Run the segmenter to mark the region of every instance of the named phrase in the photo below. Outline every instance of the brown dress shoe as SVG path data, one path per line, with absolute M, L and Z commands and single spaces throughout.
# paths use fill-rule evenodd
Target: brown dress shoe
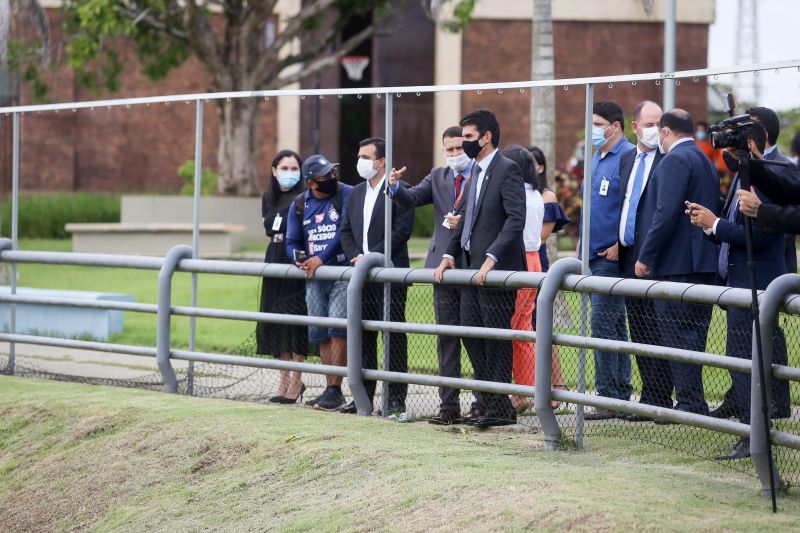
M 461 423 L 461 417 L 459 413 L 450 411 L 440 411 L 438 415 L 430 419 L 428 423 L 435 425 L 441 425 L 446 426 Z

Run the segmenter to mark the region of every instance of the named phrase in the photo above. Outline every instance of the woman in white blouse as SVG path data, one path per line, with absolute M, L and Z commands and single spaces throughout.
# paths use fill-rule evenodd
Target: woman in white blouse
M 526 197 L 526 218 L 523 233 L 527 270 L 531 272 L 542 272 L 539 254 L 541 243 L 541 233 L 544 215 L 544 203 L 538 185 L 537 174 L 531 154 L 526 148 L 518 145 L 512 145 L 503 150 L 503 155 L 516 162 L 522 171 Z M 535 347 L 533 342 L 513 341 L 513 379 L 516 384 L 533 386 L 535 370 Z M 517 330 L 531 331 L 537 289 L 521 289 L 516 292 L 515 312 L 512 318 L 511 327 Z M 528 410 L 532 407 L 531 397 L 513 396 L 512 401 L 519 414 Z

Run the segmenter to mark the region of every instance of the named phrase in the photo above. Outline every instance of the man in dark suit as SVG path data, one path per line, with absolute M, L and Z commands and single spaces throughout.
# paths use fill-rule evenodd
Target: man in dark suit
M 645 100 L 634 107 L 632 127 L 637 137 L 636 150 L 624 153 L 620 161 L 620 197 L 621 213 L 618 225 L 619 259 L 620 272 L 623 277 L 631 278 L 635 276 L 634 268 L 639 254 L 640 245 L 648 228 L 643 222 L 645 200 L 649 191 L 654 187 L 652 177 L 663 156 L 658 149 L 658 124 L 663 113 L 661 107 L 654 102 Z M 669 363 L 664 360 L 636 355 L 636 361 L 642 381 L 641 403 L 664 407 L 672 407 L 672 381 Z M 661 338 L 659 334 L 653 300 L 642 298 L 626 298 L 625 302 L 629 325 L 631 342 L 661 346 Z M 632 414 L 622 417 L 631 422 L 647 421 L 652 419 L 639 415 Z
M 770 161 L 777 161 L 791 163 L 789 159 L 781 154 L 777 146 L 777 142 L 780 132 L 780 121 L 774 110 L 766 107 L 751 107 L 746 112 L 755 120 L 759 121 L 764 127 L 767 136 L 765 149 L 763 153 L 763 159 Z M 788 233 L 785 236 L 785 261 L 788 273 L 797 273 L 796 236 Z M 772 166 L 768 168 L 774 173 L 785 177 L 800 184 L 800 170 L 794 163 L 787 166 Z
M 499 153 L 500 128 L 496 116 L 490 110 L 480 109 L 465 116 L 461 121 L 463 136 L 462 146 L 465 153 L 476 160 L 466 194 L 467 200 L 463 215 L 454 232 L 448 248 L 434 274 L 436 281 L 440 283 L 445 270 L 456 267 L 456 258 L 460 258 L 464 268 L 479 269 L 475 281 L 483 286 L 487 273 L 493 269 L 519 271 L 526 270 L 522 234 L 526 215 L 524 182 L 518 165 Z M 476 327 L 509 328 L 514 309 L 516 290 L 470 286 L 462 290 L 460 312 L 462 325 Z M 510 383 L 512 371 L 512 342 L 473 338 L 463 340 L 473 367 L 475 379 L 480 380 Z M 470 414 L 464 421 L 479 428 L 516 423 L 516 411 L 507 395 L 483 393 L 473 404 Z
M 766 140 L 761 152 L 763 160 L 786 162 L 789 166 L 776 166 L 758 167 L 768 169 L 769 172 L 782 176 L 800 186 L 800 170 L 779 152 L 776 143 L 780 133 L 780 122 L 778 116 L 772 109 L 764 107 L 752 107 L 746 111 L 752 119 L 760 123 L 766 133 Z M 789 383 L 785 381 L 775 380 L 773 387 L 773 404 L 771 414 L 771 418 L 785 418 L 791 416 Z M 710 412 L 711 416 L 719 418 L 740 417 L 733 384 L 726 393 L 722 405 Z M 797 272 L 797 262 L 795 240 L 795 234 L 785 234 L 784 239 L 784 248 L 786 272 L 793 273 Z M 784 358 L 785 352 L 775 350 L 775 363 L 780 364 L 787 364 Z M 725 154 L 726 161 L 735 166 L 738 164 L 731 154 Z M 773 203 L 767 202 L 768 206 L 764 211 L 778 207 Z M 758 169 L 754 169 L 751 173 L 756 180 L 759 176 Z M 762 228 L 760 229 L 775 234 L 775 228 Z M 732 196 L 729 196 L 726 206 L 730 204 Z
M 383 190 L 385 175 L 385 143 L 382 138 L 374 137 L 360 141 L 357 169 L 364 182 L 355 186 L 348 197 L 344 220 L 341 227 L 341 242 L 344 252 L 354 266 L 366 252 L 384 253 L 384 235 L 385 197 Z M 391 226 L 392 264 L 397 267 L 410 267 L 407 243 L 411 235 L 414 218 L 414 208 L 393 208 Z M 383 320 L 383 286 L 379 284 L 366 284 L 363 295 L 362 317 L 366 320 Z M 407 372 L 407 336 L 402 333 L 392 333 L 390 341 L 389 371 Z M 407 286 L 394 284 L 391 288 L 390 321 L 405 322 Z M 363 358 L 363 368 L 377 369 L 377 332 L 365 330 L 362 334 Z M 407 384 L 389 383 L 389 414 L 399 415 L 404 413 L 407 390 Z M 376 381 L 366 380 L 365 387 L 370 398 L 374 397 Z M 340 411 L 352 414 L 357 412 L 355 403 L 351 402 Z
M 447 162 L 447 167 L 435 167 L 418 185 L 408 188 L 401 187 L 399 181 L 406 170 L 406 166 L 390 172 L 389 193 L 395 203 L 402 208 L 410 208 L 434 204 L 434 219 L 433 236 L 429 245 L 425 268 L 435 268 L 439 263 L 450 242 L 454 230 L 463 213 L 466 186 L 474 161 L 462 151 L 462 127 L 454 126 L 444 130 L 442 139 L 443 149 Z M 436 284 L 433 288 L 435 317 L 438 324 L 458 325 L 460 317 L 460 287 Z M 437 339 L 439 376 L 461 378 L 461 343 L 458 337 L 439 335 Z M 448 425 L 461 422 L 460 390 L 442 387 L 439 391 L 441 404 L 439 414 L 430 420 L 431 425 Z
M 721 245 L 718 263 L 718 274 L 728 287 L 750 288 L 744 219 L 739 207 L 736 192 L 740 187 L 739 174 L 733 177 L 731 188 L 720 219 L 700 204 L 690 203 L 687 210 L 690 214 L 692 224 L 703 229 L 708 237 Z M 753 231 L 753 255 L 757 289 L 764 290 L 772 280 L 786 272 L 784 253 L 784 239 L 782 234 Z M 752 352 L 752 332 L 753 322 L 751 310 L 729 307 L 727 311 L 727 330 L 726 355 L 751 360 Z M 731 372 L 736 410 L 742 423 L 750 424 L 750 387 L 751 377 L 749 373 Z M 763 127 L 756 125 L 748 129 L 747 136 L 750 151 L 754 158 L 762 159 L 767 134 Z M 750 455 L 748 438 L 741 438 L 728 455 L 717 457 L 721 460 L 742 458 Z M 774 342 L 775 352 L 778 360 L 786 358 L 786 344 L 782 330 L 777 327 Z M 788 411 L 788 402 L 784 408 Z
M 642 219 L 642 227 L 648 229 L 642 243 L 635 269 L 637 277 L 651 276 L 657 280 L 702 284 L 715 284 L 718 254 L 716 245 L 705 238 L 703 231 L 693 226 L 684 212 L 686 201 L 710 206 L 716 214 L 719 192 L 719 178 L 711 162 L 695 144 L 692 135 L 694 131 L 692 116 L 683 109 L 673 109 L 663 115 L 659 122 L 659 149 L 666 154 L 660 162 L 652 178 L 653 182 L 646 198 Z M 711 306 L 664 300 L 656 300 L 655 307 L 662 341 L 666 346 L 704 352 L 712 310 Z M 670 366 L 677 399 L 676 409 L 707 415 L 708 406 L 704 396 L 701 366 L 671 361 Z
M 794 204 L 800 204 L 800 183 L 774 173 L 769 169 L 764 169 L 763 173 L 753 174 L 752 184 L 776 204 L 763 203 L 754 192 L 741 189 L 738 192 L 742 212 L 756 219 L 757 229 L 764 231 L 774 231 L 792 233 L 796 234 L 800 233 L 800 205 L 790 205 Z

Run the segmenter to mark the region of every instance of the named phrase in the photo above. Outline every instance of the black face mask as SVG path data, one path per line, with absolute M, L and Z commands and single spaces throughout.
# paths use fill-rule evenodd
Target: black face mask
M 462 143 L 462 148 L 464 152 L 469 158 L 474 159 L 476 158 L 483 148 L 479 143 L 479 138 L 478 140 L 470 141 L 464 140 Z
M 317 189 L 320 193 L 328 195 L 332 195 L 336 193 L 338 182 L 336 178 L 326 180 L 322 181 L 316 180 L 317 185 Z
M 738 160 L 727 151 L 723 151 L 722 155 L 724 162 L 726 166 L 730 171 L 735 173 L 739 171 L 739 167 L 740 165 Z

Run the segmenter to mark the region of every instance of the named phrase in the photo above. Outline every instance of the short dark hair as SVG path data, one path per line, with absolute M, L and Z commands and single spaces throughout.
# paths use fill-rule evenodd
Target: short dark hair
M 699 121 L 697 122 L 696 123 L 696 127 L 703 127 L 707 130 L 709 126 L 709 125 L 707 122 L 703 121 Z
M 753 117 L 761 123 L 766 131 L 767 137 L 767 141 L 772 145 L 776 144 L 780 133 L 780 121 L 775 111 L 766 107 L 752 107 L 746 110 L 747 114 Z
M 534 165 L 533 158 L 529 150 L 522 146 L 518 145 L 510 145 L 503 150 L 502 155 L 512 160 L 520 167 L 524 181 L 530 184 L 538 190 L 539 184 L 537 178 L 537 173 Z
M 359 147 L 374 145 L 376 149 L 376 155 L 377 159 L 381 159 L 385 157 L 385 140 L 380 137 L 371 137 L 363 140 L 359 142 Z
M 463 127 L 469 125 L 475 126 L 481 136 L 488 131 L 492 134 L 491 142 L 493 147 L 498 147 L 500 140 L 500 125 L 494 113 L 487 109 L 478 109 L 468 114 L 462 118 L 459 124 Z
M 529 145 L 527 148 L 532 155 L 534 166 L 538 165 L 542 166 L 542 172 L 537 174 L 537 179 L 539 183 L 537 189 L 541 192 L 547 188 L 547 164 L 545 155 L 539 146 Z
M 662 128 L 667 127 L 677 134 L 690 135 L 694 133 L 694 126 L 692 117 L 686 110 L 675 108 L 663 114 L 659 122 L 659 127 Z
M 463 136 L 463 131 L 462 127 L 458 126 L 452 126 L 447 128 L 444 132 L 442 136 L 442 141 L 446 138 L 459 138 Z
M 768 133 L 765 128 L 759 121 L 747 127 L 744 134 L 746 139 L 749 139 L 754 141 L 759 151 L 763 154 L 766 148 L 766 144 Z
M 278 152 L 273 159 L 270 169 L 270 180 L 265 191 L 266 198 L 265 200 L 269 206 L 276 207 L 280 191 L 277 177 L 272 173 L 272 169 L 277 167 L 282 159 L 289 157 L 293 158 L 298 162 L 298 167 L 302 167 L 303 161 L 299 154 L 293 150 L 285 149 Z M 301 179 L 291 190 L 299 192 L 305 189 L 305 181 Z
M 637 123 L 643 109 L 646 105 L 651 104 L 655 105 L 660 108 L 659 104 L 651 100 L 644 100 L 636 104 L 633 111 L 633 121 L 636 121 Z M 621 123 L 622 123 L 624 127 L 624 119 Z
M 599 101 L 593 105 L 593 113 L 603 118 L 612 124 L 615 122 L 620 122 L 621 130 L 624 131 L 624 113 L 622 107 L 617 103 L 610 101 Z

